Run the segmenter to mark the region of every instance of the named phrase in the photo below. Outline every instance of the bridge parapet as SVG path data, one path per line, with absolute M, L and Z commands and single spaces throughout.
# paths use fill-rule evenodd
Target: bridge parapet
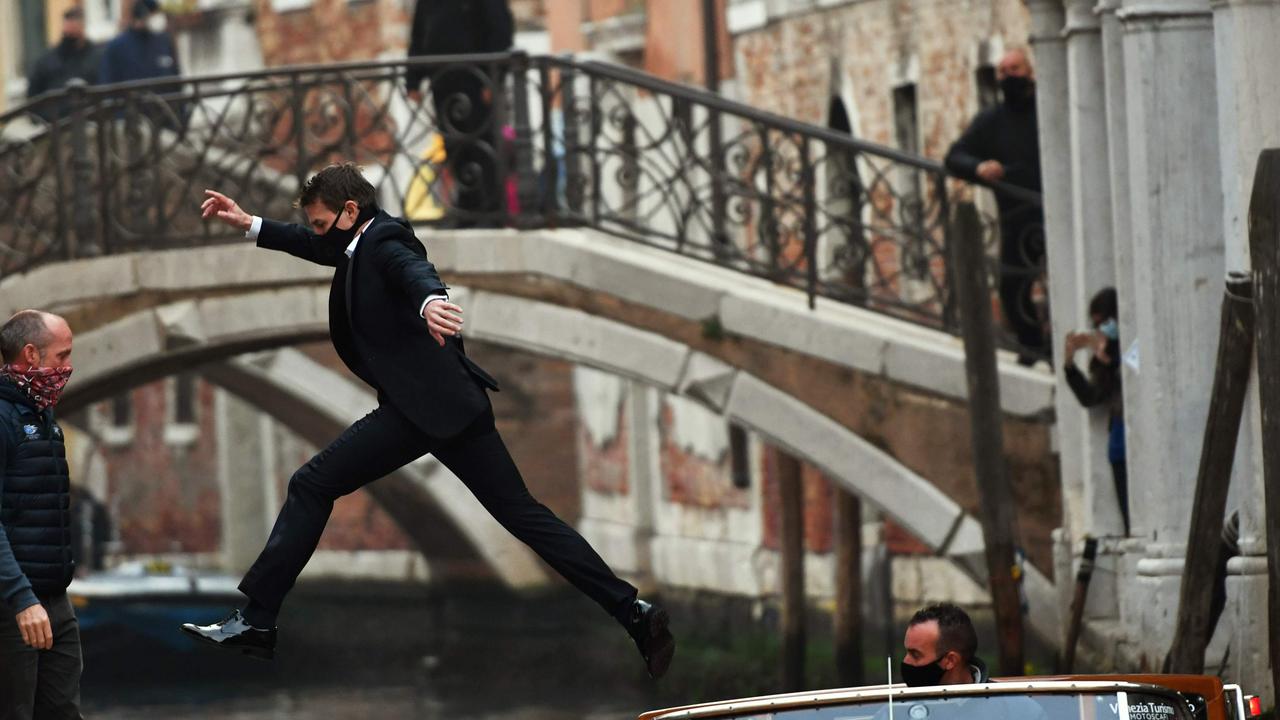
M 281 68 L 252 73 L 62 89 L 0 118 L 0 275 L 14 274 L 54 260 L 235 241 L 235 234 L 199 220 L 194 211 L 206 186 L 221 188 L 259 215 L 290 216 L 290 200 L 307 176 L 332 161 L 361 162 L 384 206 L 418 222 L 527 228 L 585 226 L 806 291 L 811 308 L 819 298 L 851 304 L 948 332 L 959 332 L 947 254 L 950 206 L 974 193 L 936 163 L 742 105 L 709 93 L 618 67 L 568 58 L 499 54 Z M 439 89 L 434 100 L 418 105 L 406 93 L 405 76 L 423 74 Z M 990 272 L 999 273 L 996 224 L 988 221 Z M 1002 186 L 1030 207 L 1039 207 L 1039 195 Z M 1040 283 L 1038 268 L 1026 273 L 1026 283 Z

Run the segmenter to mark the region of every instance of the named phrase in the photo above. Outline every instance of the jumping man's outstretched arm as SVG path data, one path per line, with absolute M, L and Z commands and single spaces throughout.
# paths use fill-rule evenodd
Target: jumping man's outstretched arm
M 242 209 L 235 201 L 219 192 L 207 188 L 206 198 L 202 206 L 202 218 L 206 220 L 216 218 L 231 227 L 242 231 L 261 248 L 282 251 L 304 260 L 328 266 L 336 266 L 339 258 L 335 251 L 323 247 L 316 235 L 300 225 L 283 223 L 255 217 Z

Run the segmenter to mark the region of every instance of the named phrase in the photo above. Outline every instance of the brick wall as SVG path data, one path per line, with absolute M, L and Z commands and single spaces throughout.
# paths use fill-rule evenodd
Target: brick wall
M 397 0 L 363 0 L 355 3 L 344 0 L 315 0 L 310 7 L 281 13 L 274 10 L 270 0 L 255 0 L 257 30 L 265 64 L 269 67 L 305 63 L 321 63 L 371 59 L 387 53 L 403 55 L 407 47 L 412 8 Z
M 643 10 L 645 14 L 644 46 L 639 67 L 644 71 L 665 79 L 700 85 L 704 84 L 704 61 L 702 3 L 695 0 L 590 0 L 580 3 L 567 1 L 548 4 L 546 11 L 546 22 L 550 31 L 552 51 L 558 53 L 591 50 L 583 30 L 584 23 L 598 22 Z M 720 78 L 733 77 L 734 65 L 731 40 L 722 21 L 719 34 Z M 724 19 L 726 11 L 726 0 L 717 0 L 719 17 Z
M 665 496 L 668 501 L 675 504 L 706 508 L 746 508 L 750 506 L 749 489 L 738 488 L 733 485 L 730 453 L 726 450 L 719 458 L 708 458 L 681 445 L 675 437 L 673 412 L 669 400 L 663 404 L 659 419 L 659 426 L 661 474 L 665 489 Z
M 571 364 L 473 340 L 467 340 L 467 353 L 498 379 L 503 391 L 490 394 L 498 428 L 531 493 L 540 501 L 568 522 L 573 522 L 579 517 L 581 500 L 577 469 L 577 453 L 574 440 L 578 432 L 578 421 L 575 413 Z
M 547 0 L 509 0 L 509 6 L 515 19 L 518 29 L 534 29 L 541 30 L 546 28 L 547 22 Z M 563 0 L 551 0 L 557 4 Z
M 107 466 L 107 497 L 101 499 L 108 506 L 125 554 L 217 552 L 221 544 L 220 495 L 216 467 L 217 442 L 214 431 L 213 389 L 202 383 L 197 384 L 197 433 L 191 442 L 171 443 L 165 437 L 167 410 L 166 381 L 141 386 L 129 393 L 132 409 L 132 440 L 102 446 L 102 454 Z M 89 411 L 98 414 L 92 423 L 100 428 L 107 409 L 100 406 Z
M 630 426 L 623 402 L 618 408 L 617 432 L 611 439 L 599 444 L 593 439 L 587 427 L 578 425 L 575 435 L 576 463 L 581 483 L 584 489 L 607 495 L 625 495 L 629 493 L 629 463 L 628 440 Z
M 834 547 L 834 509 L 835 489 L 831 481 L 815 468 L 805 463 L 801 463 L 801 477 L 803 485 L 804 537 L 806 550 L 811 553 L 824 554 L 832 552 Z M 763 546 L 773 550 L 780 550 L 781 518 L 781 500 L 777 465 L 778 451 L 774 448 L 766 446 L 762 449 L 763 460 L 761 464 L 763 471 L 759 491 L 762 495 Z
M 895 87 L 908 82 L 917 84 L 921 149 L 924 156 L 940 159 L 978 109 L 975 76 L 984 47 L 989 62 L 997 48 L 1027 45 L 1030 19 L 1022 0 L 872 0 L 786 18 L 735 37 L 735 51 L 744 99 L 748 104 L 806 121 L 825 125 L 828 99 L 833 88 L 843 97 L 860 138 L 894 147 L 895 141 L 892 95 Z M 831 78 L 832 61 L 841 75 Z
M 407 49 L 415 3 L 411 0 L 315 0 L 310 7 L 281 13 L 273 10 L 271 0 L 256 0 L 257 27 L 266 66 L 275 66 L 302 63 L 316 63 L 371 59 L 386 55 L 401 56 Z M 548 25 L 546 0 L 507 0 L 519 29 L 543 29 Z

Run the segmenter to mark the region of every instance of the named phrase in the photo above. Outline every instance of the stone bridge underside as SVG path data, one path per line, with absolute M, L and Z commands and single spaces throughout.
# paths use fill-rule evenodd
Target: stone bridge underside
M 803 293 L 589 230 L 440 232 L 422 231 L 432 258 L 466 312 L 468 337 L 573 361 L 626 376 L 693 399 L 819 468 L 834 481 L 863 497 L 932 548 L 980 577 L 983 564 L 981 527 L 965 509 L 978 506 L 970 453 L 963 352 L 958 339 L 855 307 L 823 301 L 810 311 Z M 34 306 L 66 314 L 76 331 L 77 376 L 65 395 L 67 412 L 178 370 L 327 337 L 328 269 L 256 249 L 246 243 L 193 250 L 159 251 L 50 265 L 0 282 L 0 305 L 10 310 Z M 1026 579 L 1032 625 L 1046 638 L 1057 639 L 1057 600 L 1052 586 L 1034 566 L 1049 568 L 1049 532 L 1061 524 L 1057 473 L 1051 450 L 1053 378 L 1000 358 L 1008 466 L 1017 486 L 1023 540 L 1034 562 Z M 441 527 L 455 530 L 510 583 L 534 582 L 517 559 L 505 571 L 494 558 L 517 558 L 485 532 L 466 536 L 467 512 L 454 507 L 454 496 L 436 493 Z M 241 361 L 205 369 L 214 380 L 248 397 L 272 397 L 289 380 Z M 310 440 L 327 441 L 356 409 L 353 402 L 299 432 Z M 399 492 L 431 486 L 425 479 L 443 469 L 412 467 L 384 493 L 384 506 Z M 422 548 L 439 540 L 407 531 Z

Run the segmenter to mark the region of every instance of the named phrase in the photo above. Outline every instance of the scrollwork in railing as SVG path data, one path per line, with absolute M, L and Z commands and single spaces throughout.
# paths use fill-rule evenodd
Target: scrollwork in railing
M 949 195 L 972 190 L 949 179 L 939 165 L 621 68 L 566 59 L 504 54 L 267 70 L 255 73 L 60 91 L 0 118 L 0 274 L 18 273 L 53 259 L 243 240 L 221 226 L 201 222 L 194 210 L 207 186 L 223 189 L 256 213 L 284 218 L 296 212 L 289 204 L 306 177 L 330 162 L 353 160 L 362 164 L 383 206 L 415 221 L 457 226 L 590 226 L 622 237 L 803 289 L 813 301 L 822 296 L 952 332 L 958 327 L 947 269 Z M 989 254 L 996 287 L 1012 287 L 1011 276 L 1030 289 L 1027 312 L 1041 317 L 1043 250 L 1001 263 L 998 224 L 990 222 Z M 421 103 L 404 81 L 425 76 L 431 89 Z

